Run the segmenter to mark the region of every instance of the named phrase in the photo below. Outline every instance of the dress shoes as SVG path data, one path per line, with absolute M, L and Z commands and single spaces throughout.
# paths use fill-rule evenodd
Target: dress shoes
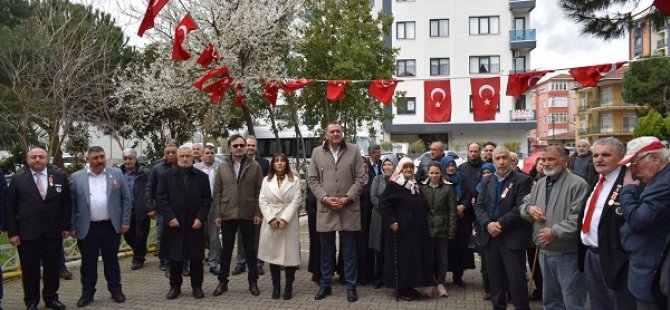
M 251 281 L 249 284 L 249 292 L 254 296 L 258 296 L 260 295 L 260 291 L 257 285 L 257 282 L 255 281 Z
M 209 270 L 209 272 L 215 275 L 218 275 L 219 273 L 219 269 L 216 267 L 210 267 Z
M 139 270 L 139 269 L 143 268 L 144 264 L 143 262 L 139 261 L 133 261 L 131 266 L 131 270 Z
M 59 269 L 59 275 L 61 279 L 68 280 L 72 279 L 73 275 L 67 268 L 68 267 L 63 267 Z
M 357 294 L 356 289 L 350 289 L 348 290 L 347 291 L 347 301 L 350 302 L 355 302 L 359 299 L 358 298 Z
M 228 282 L 219 282 L 219 283 L 216 288 L 213 292 L 212 295 L 215 296 L 220 296 L 224 292 L 228 291 Z
M 203 292 L 202 288 L 193 288 L 193 292 L 192 293 L 195 299 L 203 299 L 205 297 L 204 290 Z
M 32 305 L 28 305 L 26 308 L 26 310 L 38 310 L 38 306 L 35 304 L 31 304 Z
M 116 291 L 111 292 L 111 298 L 117 303 L 121 303 L 125 302 L 126 298 L 122 291 L 120 290 Z
M 245 268 L 238 266 L 231 272 L 231 275 L 238 275 L 244 273 L 246 271 Z
M 82 295 L 77 302 L 77 307 L 82 308 L 80 307 L 85 307 L 92 303 L 94 300 L 93 295 Z
M 51 301 L 45 302 L 45 307 L 48 309 L 61 310 L 65 310 L 66 308 L 66 306 L 58 300 L 56 299 Z M 36 307 L 35 309 L 37 309 Z
M 278 300 L 280 297 L 280 288 L 279 286 L 275 286 L 272 291 L 271 298 L 275 300 Z
M 288 284 L 285 288 L 282 298 L 284 299 L 282 300 L 291 300 L 292 298 L 292 286 L 288 286 Z
M 167 293 L 166 298 L 168 300 L 172 300 L 177 298 L 181 293 L 181 289 L 177 287 L 172 287 L 174 288 L 170 288 L 169 292 Z
M 182 276 L 187 277 L 189 277 L 191 273 L 190 272 L 190 268 L 189 266 L 185 266 L 183 267 Z
M 321 287 L 315 295 L 314 299 L 317 300 L 321 300 L 325 298 L 327 296 L 332 295 L 332 291 L 331 287 Z

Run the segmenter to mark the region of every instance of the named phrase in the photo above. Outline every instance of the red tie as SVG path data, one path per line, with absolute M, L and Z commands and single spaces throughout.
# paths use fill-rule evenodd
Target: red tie
M 593 215 L 599 195 L 602 190 L 603 184 L 605 180 L 605 176 L 601 176 L 594 191 L 589 204 L 582 228 L 582 233 L 586 234 L 590 231 L 590 227 Z

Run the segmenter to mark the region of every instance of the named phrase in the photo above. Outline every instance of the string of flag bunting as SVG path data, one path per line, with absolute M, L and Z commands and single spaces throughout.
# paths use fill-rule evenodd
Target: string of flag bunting
M 281 88 L 285 94 L 290 94 L 315 82 L 327 82 L 326 97 L 330 102 L 345 98 L 344 88 L 351 83 L 369 83 L 368 94 L 386 105 L 391 103 L 397 85 L 404 81 L 400 79 L 359 80 L 319 80 L 307 78 L 301 78 L 293 80 L 262 79 L 265 87 L 263 96 L 274 108 Z M 623 66 L 627 61 L 613 63 L 571 68 L 512 73 L 508 75 L 506 96 L 520 97 L 547 74 L 555 71 L 568 69 L 569 73 L 577 82 L 586 87 L 596 86 L 599 80 Z M 235 105 L 244 106 L 244 89 L 241 83 L 235 83 L 235 78 L 229 75 L 229 69 L 223 65 L 208 70 L 203 76 L 193 83 L 194 87 L 207 93 L 212 104 L 219 104 L 228 90 L 233 87 Z M 482 121 L 495 120 L 495 115 L 499 104 L 500 76 L 480 78 L 470 78 L 474 121 Z M 451 89 L 450 82 L 453 78 L 434 80 L 424 80 L 424 94 L 426 101 L 433 104 L 426 104 L 425 122 L 442 122 L 449 121 L 451 117 Z M 187 13 L 176 26 L 172 54 L 172 60 L 185 61 L 191 59 L 191 54 L 183 48 L 183 43 L 190 32 L 200 29 L 184 6 Z M 148 30 L 154 27 L 154 20 L 169 0 L 150 0 L 144 17 L 137 32 L 140 37 Z M 221 59 L 219 52 L 208 38 L 209 43 L 200 54 L 196 62 L 206 69 Z M 670 15 L 670 1 L 655 0 L 654 5 L 666 15 Z

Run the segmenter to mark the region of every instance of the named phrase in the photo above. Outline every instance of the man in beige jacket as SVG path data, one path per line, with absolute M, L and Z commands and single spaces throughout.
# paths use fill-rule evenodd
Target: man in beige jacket
M 347 298 L 348 302 L 354 302 L 358 299 L 356 291 L 357 275 L 357 267 L 355 243 L 355 235 L 361 228 L 359 196 L 363 189 L 365 171 L 363 159 L 357 146 L 345 142 L 341 125 L 333 121 L 326 126 L 326 143 L 313 149 L 308 174 L 308 184 L 317 199 L 317 222 L 316 227 L 321 243 L 321 271 L 322 275 L 319 289 L 314 298 L 319 301 L 332 293 L 331 284 L 335 263 L 335 232 L 339 231 L 340 243 L 343 252 L 345 277 L 347 288 Z

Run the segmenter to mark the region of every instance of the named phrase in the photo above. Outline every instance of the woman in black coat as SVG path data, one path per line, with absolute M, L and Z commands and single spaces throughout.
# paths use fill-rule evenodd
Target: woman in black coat
M 382 195 L 379 205 L 380 210 L 383 215 L 384 239 L 384 283 L 387 287 L 398 288 L 399 297 L 405 300 L 412 300 L 418 298 L 420 294 L 413 288 L 420 287 L 434 286 L 433 273 L 432 247 L 429 232 L 427 212 L 428 212 L 428 204 L 424 197 L 420 194 L 418 185 L 414 177 L 414 166 L 410 158 L 404 157 L 398 164 L 396 171 L 387 185 Z

